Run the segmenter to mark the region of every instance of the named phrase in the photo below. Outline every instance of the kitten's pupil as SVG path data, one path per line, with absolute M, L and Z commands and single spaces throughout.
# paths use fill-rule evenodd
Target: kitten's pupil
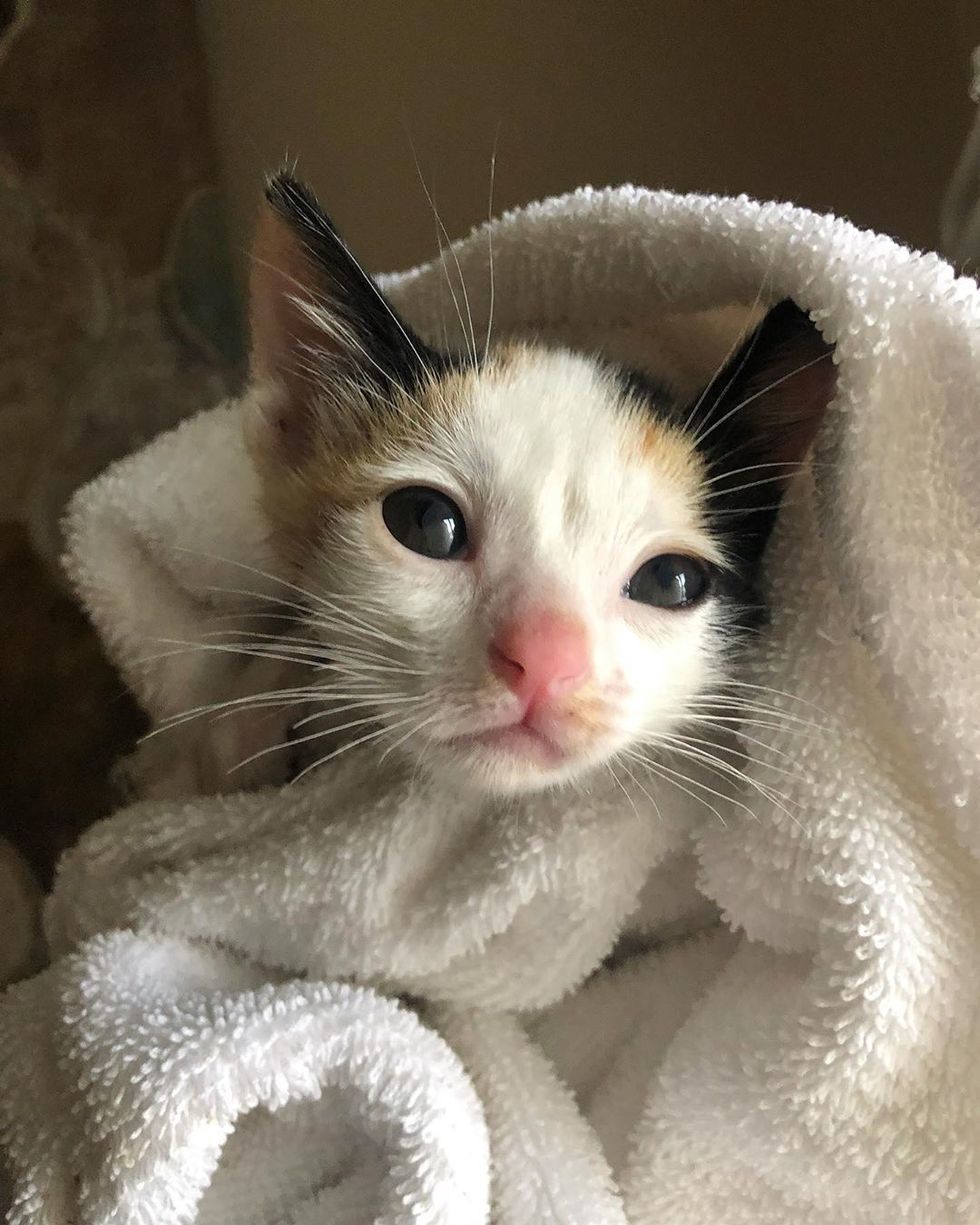
M 447 560 L 459 557 L 467 546 L 466 525 L 461 511 L 451 499 L 437 490 L 419 486 L 412 486 L 397 490 L 385 497 L 382 506 L 383 519 L 392 536 L 407 548 L 418 554 L 435 559 Z
M 709 586 L 708 574 L 703 564 L 695 559 L 681 554 L 663 554 L 648 560 L 638 569 L 622 592 L 628 598 L 651 606 L 663 608 L 681 608 L 694 604 L 706 594 Z

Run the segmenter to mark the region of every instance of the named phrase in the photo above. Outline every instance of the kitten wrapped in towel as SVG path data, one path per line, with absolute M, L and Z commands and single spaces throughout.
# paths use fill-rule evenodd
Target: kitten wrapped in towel
M 236 682 L 256 699 L 219 709 L 228 721 L 211 739 L 196 722 L 180 752 L 204 754 L 194 791 L 240 789 L 251 754 L 264 742 L 252 779 L 285 770 L 288 758 L 316 769 L 327 747 L 373 742 L 371 759 L 415 764 L 427 776 L 483 794 L 530 794 L 588 776 L 591 786 L 626 786 L 630 803 L 648 803 L 639 780 L 668 771 L 705 750 L 728 772 L 739 649 L 763 618 L 756 573 L 783 488 L 809 446 L 834 385 L 832 353 L 809 318 L 789 300 L 774 308 L 695 397 L 681 397 L 664 381 L 564 347 L 470 335 L 461 352 L 440 352 L 417 336 L 361 268 L 308 191 L 284 175 L 272 181 L 253 253 L 253 378 L 245 427 L 279 582 L 262 605 L 272 626 L 236 626 L 212 649 L 264 658 Z
M 795 719 L 740 674 L 742 652 L 761 616 L 756 574 L 783 486 L 806 451 L 835 385 L 831 351 L 805 313 L 787 300 L 774 308 L 698 396 L 680 397 L 653 379 L 584 354 L 525 342 L 494 345 L 475 335 L 455 354 L 425 344 L 362 272 L 308 192 L 282 177 L 272 184 L 257 243 L 253 291 L 254 386 L 225 422 L 230 454 L 247 443 L 269 561 L 236 577 L 254 596 L 249 620 L 199 644 L 223 656 L 257 655 L 258 675 L 229 679 L 227 695 L 200 694 L 211 711 L 233 710 L 218 744 L 194 730 L 184 751 L 198 787 L 227 790 L 226 771 L 249 757 L 293 776 L 285 789 L 135 806 L 93 831 L 64 863 L 46 925 L 61 962 L 10 997 L 3 1022 L 10 1037 L 38 1025 L 38 1056 L 6 1066 L 6 1134 L 17 1182 L 14 1220 L 404 1220 L 610 1223 L 641 1219 L 646 1172 L 635 1165 L 624 1209 L 595 1136 L 516 1015 L 550 1005 L 580 984 L 613 949 L 657 866 L 685 852 L 699 824 L 754 818 L 731 732 Z M 725 936 L 698 941 L 674 993 L 677 1024 L 732 950 Z M 578 1054 L 579 1094 L 605 1058 L 598 1049 Z M 195 703 L 176 690 L 159 707 L 180 718 Z M 55 1130 L 47 1121 L 66 1111 L 81 1083 L 86 1104 Z M 776 809 L 781 797 L 755 773 L 746 785 Z M 681 1158 L 659 1134 L 649 1168 Z M 692 1080 L 690 1066 L 666 1083 L 675 1096 Z M 635 984 L 641 1007 L 666 987 Z M 786 1015 L 791 1012 L 787 981 L 774 975 Z M 416 1017 L 381 996 L 411 997 Z M 542 1042 L 554 1016 L 533 1023 Z M 225 591 L 237 580 L 214 563 Z M 625 1007 L 615 1024 L 642 1023 Z
M 10 1070 L 6 1134 L 18 1179 L 11 1221 L 168 1221 L 423 1220 L 498 1221 L 621 1221 L 622 1212 L 596 1138 L 513 1014 L 549 1006 L 587 977 L 614 948 L 647 885 L 653 919 L 704 922 L 704 904 L 691 887 L 657 890 L 656 865 L 682 861 L 698 823 L 737 806 L 742 757 L 731 736 L 741 712 L 764 709 L 759 693 L 739 686 L 740 650 L 762 617 L 756 575 L 782 488 L 806 451 L 833 388 L 831 352 L 808 317 L 789 300 L 774 308 L 696 397 L 682 397 L 651 377 L 571 349 L 475 336 L 458 352 L 441 352 L 418 337 L 357 263 L 309 192 L 283 175 L 271 182 L 254 252 L 252 292 L 253 382 L 231 425 L 250 456 L 270 562 L 264 571 L 215 565 L 214 587 L 253 592 L 251 612 L 195 644 L 231 664 L 196 705 L 190 684 L 169 693 L 171 736 L 149 741 L 130 772 L 154 793 L 232 792 L 202 799 L 144 801 L 93 830 L 64 861 L 46 920 L 54 951 L 75 951 L 7 1004 L 6 1026 L 47 1015 L 40 998 L 87 999 L 83 1024 L 45 1033 L 63 1052 L 62 1073 L 52 1078 L 36 1065 Z M 42 1118 L 70 1100 L 74 1075 L 90 1085 L 90 1119 L 46 1129 Z M 728 954 L 727 937 L 713 937 L 677 998 L 680 1009 Z M 456 1055 L 394 1005 L 322 979 L 409 998 Z M 147 1017 L 122 1064 L 116 1038 L 128 1007 Z M 369 1083 L 393 1085 L 381 1101 L 357 1071 L 357 1042 L 374 1051 Z M 268 792 L 233 789 L 292 775 L 273 805 Z M 487 1187 L 487 1138 L 496 1168 L 513 1174 Z M 177 767 L 153 779 L 158 744 Z M 30 1107 L 22 1099 L 36 1075 L 45 1089 Z M 240 1037 L 223 1046 L 221 1015 Z

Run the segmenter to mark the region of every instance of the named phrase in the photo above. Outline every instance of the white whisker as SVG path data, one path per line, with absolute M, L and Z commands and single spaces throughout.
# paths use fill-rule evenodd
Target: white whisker
M 652 804 L 658 818 L 662 821 L 663 819 L 659 805 L 651 793 L 641 784 L 624 760 L 620 763 L 632 781 L 647 798 Z
M 625 755 L 668 783 L 678 788 L 697 802 L 702 804 L 715 814 L 723 826 L 727 829 L 727 823 L 719 810 L 708 801 L 685 786 L 677 779 L 686 779 L 689 783 L 695 781 L 671 771 L 673 778 L 669 777 L 668 773 L 662 772 L 662 768 L 659 764 L 634 750 L 624 750 Z
M 288 785 L 293 785 L 301 780 L 304 776 L 340 755 L 374 739 L 397 730 L 412 721 L 412 716 L 409 716 L 393 725 L 381 726 L 376 730 L 340 746 L 335 750 L 309 764 L 289 781 Z
M 499 138 L 500 128 L 498 124 L 491 156 L 487 230 L 489 274 L 489 302 L 486 334 L 483 358 L 486 363 L 489 354 L 493 321 L 495 301 L 495 289 L 493 247 L 493 202 L 497 148 Z
M 633 811 L 634 816 L 639 824 L 640 822 L 640 816 L 634 800 L 626 788 L 622 781 L 616 774 L 611 762 L 604 762 L 605 767 L 610 776 L 626 797 Z
M 700 394 L 689 412 L 683 426 L 684 433 L 688 433 L 706 397 L 714 388 L 715 381 L 732 359 L 738 347 L 746 341 L 747 330 L 743 328 L 735 337 L 720 362 L 715 372 Z M 764 273 L 748 316 L 753 317 L 761 302 L 766 285 L 770 278 L 773 257 L 770 253 L 769 265 Z M 716 399 L 716 403 L 725 395 L 736 379 L 750 356 L 758 330 L 756 330 L 752 346 L 750 346 L 728 384 Z
M 429 725 L 440 717 L 441 712 L 436 712 L 413 727 L 407 733 L 385 749 L 379 760 L 379 765 L 383 762 L 392 751 L 397 748 L 412 736 L 417 734 L 422 728 Z
M 729 777 L 737 779 L 751 787 L 771 802 L 779 806 L 778 802 L 796 803 L 783 794 L 751 777 L 743 770 L 704 749 L 696 747 L 696 742 L 685 740 L 679 737 L 663 736 L 658 738 L 657 743 L 665 746 L 667 750 L 711 766 Z M 767 770 L 793 778 L 801 777 L 795 772 L 781 769 L 765 762 Z
M 763 396 L 774 390 L 787 381 L 822 361 L 829 360 L 832 356 L 829 351 L 813 358 L 776 379 L 744 399 L 740 401 L 720 417 L 710 422 L 707 428 L 695 434 L 695 443 L 699 446 L 717 429 L 731 418 L 736 412 L 740 411 Z M 724 391 L 718 401 L 724 398 Z
M 418 177 L 436 222 L 438 243 L 443 270 L 457 313 L 464 342 L 468 344 L 474 366 L 478 364 L 475 333 L 468 295 L 458 256 L 440 217 L 431 193 L 425 181 L 414 144 L 410 141 Z M 449 248 L 454 260 L 466 309 L 469 331 L 468 337 L 466 328 L 445 260 L 445 245 Z
M 371 714 L 298 737 L 294 737 L 270 746 L 266 746 L 240 761 L 227 772 L 231 773 L 269 754 L 319 739 L 370 723 L 379 723 L 378 710 L 373 710 Z M 351 709 L 354 707 L 346 707 L 343 709 Z

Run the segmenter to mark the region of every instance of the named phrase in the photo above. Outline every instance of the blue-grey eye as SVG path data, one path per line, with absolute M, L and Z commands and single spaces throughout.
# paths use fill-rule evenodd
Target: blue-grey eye
M 709 587 L 709 576 L 706 566 L 698 560 L 681 554 L 662 554 L 643 563 L 629 581 L 623 592 L 628 598 L 654 607 L 674 609 L 691 606 L 705 596 Z
M 410 486 L 395 491 L 386 496 L 382 503 L 382 513 L 385 524 L 394 538 L 411 551 L 430 558 L 445 560 L 457 558 L 464 552 L 467 544 L 467 533 L 464 518 L 458 506 L 446 495 L 434 489 L 420 486 Z

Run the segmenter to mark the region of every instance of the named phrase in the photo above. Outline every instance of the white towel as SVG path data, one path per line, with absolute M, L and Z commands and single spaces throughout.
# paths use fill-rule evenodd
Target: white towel
M 65 961 L 8 994 L 0 1010 L 0 1115 L 15 1187 L 14 1222 L 199 1221 L 457 1220 L 582 1225 L 948 1224 L 980 1220 L 980 855 L 977 629 L 980 606 L 980 290 L 935 257 L 910 254 L 889 240 L 789 206 L 621 189 L 551 199 L 494 222 L 495 329 L 642 344 L 662 311 L 791 296 L 810 311 L 838 352 L 838 390 L 809 471 L 798 479 L 781 516 L 766 563 L 773 617 L 753 660 L 756 683 L 785 692 L 785 720 L 751 727 L 752 775 L 789 796 L 783 807 L 748 791 L 722 823 L 680 810 L 663 825 L 601 789 L 538 800 L 523 822 L 466 811 L 433 812 L 422 781 L 391 788 L 351 760 L 292 789 L 137 805 L 93 830 L 65 860 L 47 916 L 48 936 Z M 69 568 L 85 603 L 132 687 L 156 717 L 211 698 L 227 684 L 227 660 L 199 653 L 139 665 L 158 638 L 201 640 L 212 615 L 241 601 L 215 555 L 269 571 L 234 404 L 200 416 L 99 479 L 75 500 Z M 585 979 L 609 950 L 639 898 L 671 897 L 662 920 L 699 914 L 682 867 L 689 838 L 696 839 L 701 885 L 734 929 L 675 944 Z M 437 339 L 443 326 L 445 273 L 439 263 L 386 280 L 390 295 L 422 333 Z M 478 329 L 488 317 L 485 231 L 455 247 Z M 293 1077 L 288 1052 L 290 1007 L 307 1009 L 329 1055 Z M 423 1024 L 380 996 L 411 995 Z M 222 1069 L 241 1079 L 235 1099 L 223 1095 Z M 319 1092 L 327 1108 L 303 1112 Z
M 18 1105 L 9 1140 L 12 1159 L 31 1161 L 32 1185 L 20 1184 L 11 1219 L 165 1225 L 171 1222 L 384 1221 L 473 1222 L 484 1220 L 488 1148 L 480 1104 L 457 1059 L 410 1014 L 370 992 L 343 985 L 269 981 L 269 975 L 225 952 L 167 938 L 121 933 L 100 937 L 9 994 L 0 1034 L 20 1052 L 9 1064 L 5 1088 Z

